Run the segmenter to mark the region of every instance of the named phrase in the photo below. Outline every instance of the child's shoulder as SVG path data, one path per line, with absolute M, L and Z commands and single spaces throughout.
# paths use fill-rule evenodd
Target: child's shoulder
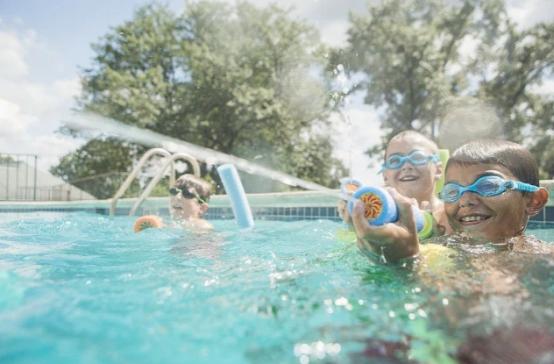
M 512 251 L 517 252 L 532 254 L 536 254 L 554 256 L 554 245 L 541 240 L 532 235 L 522 235 L 513 238 L 508 242 L 512 247 Z
M 194 218 L 196 219 L 190 219 L 179 222 L 180 225 L 186 228 L 188 228 L 194 230 L 212 230 L 213 228 L 212 224 L 207 221 L 207 220 L 202 219 L 198 219 Z

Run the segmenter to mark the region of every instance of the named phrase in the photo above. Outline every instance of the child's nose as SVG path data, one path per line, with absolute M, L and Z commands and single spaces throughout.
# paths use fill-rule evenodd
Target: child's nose
M 409 170 L 414 168 L 413 164 L 411 162 L 407 161 L 401 166 L 401 170 Z
M 470 191 L 465 191 L 460 198 L 459 203 L 459 207 L 464 207 L 473 206 L 477 204 L 479 199 L 478 194 L 475 193 Z

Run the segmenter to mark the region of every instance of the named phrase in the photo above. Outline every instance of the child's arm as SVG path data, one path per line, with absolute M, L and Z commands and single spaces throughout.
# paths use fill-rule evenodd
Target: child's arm
M 361 202 L 357 202 L 353 210 L 352 219 L 358 238 L 358 246 L 361 251 L 365 253 L 369 251 L 379 255 L 383 255 L 387 261 L 397 261 L 401 259 L 417 255 L 419 251 L 419 243 L 415 220 L 413 214 L 412 205 L 413 201 L 399 194 L 393 189 L 388 190 L 397 203 L 398 208 L 399 218 L 396 223 L 388 223 L 381 226 L 370 226 L 367 220 L 364 216 L 364 207 Z

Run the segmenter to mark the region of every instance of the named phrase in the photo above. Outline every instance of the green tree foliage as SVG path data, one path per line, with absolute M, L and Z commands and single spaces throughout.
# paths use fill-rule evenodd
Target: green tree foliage
M 287 12 L 275 6 L 260 9 L 244 2 L 231 7 L 219 2 L 202 1 L 188 5 L 183 15 L 176 16 L 162 6 L 154 5 L 141 8 L 132 19 L 109 32 L 94 48 L 96 54 L 92 67 L 83 71 L 83 94 L 79 101 L 80 108 L 216 150 L 250 159 L 255 157 L 266 165 L 318 183 L 333 185 L 344 172 L 344 166 L 330 155 L 332 149 L 328 135 L 311 133 L 313 129 L 325 130 L 329 114 L 328 89 L 321 76 L 324 63 L 323 50 L 316 31 L 302 22 L 290 20 Z M 64 176 L 67 168 L 73 169 L 70 155 L 54 170 Z M 110 168 L 110 156 L 107 152 L 103 172 Z M 319 168 L 306 168 L 306 161 L 313 161 Z M 106 148 L 114 147 L 111 141 Z
M 124 179 L 127 171 L 137 153 L 137 146 L 128 144 L 112 138 L 104 138 L 102 139 L 92 139 L 72 153 L 66 155 L 60 160 L 59 164 L 50 169 L 51 173 L 58 176 L 80 188 L 90 193 L 97 198 L 111 198 Z M 133 186 L 136 192 L 138 184 Z
M 385 132 L 382 144 L 369 149 L 368 154 L 372 156 L 381 151 L 391 135 L 405 129 L 415 129 L 435 138 L 440 122 L 452 98 L 460 96 L 472 96 L 494 105 L 502 120 L 507 138 L 526 144 L 535 154 L 540 163 L 542 178 L 548 178 L 554 174 L 552 156 L 553 139 L 552 100 L 532 91 L 547 77 L 552 76 L 553 48 L 553 24 L 539 24 L 528 30 L 518 30 L 507 16 L 503 0 L 467 0 L 455 3 L 439 0 L 388 0 L 374 6 L 370 4 L 367 14 L 352 15 L 347 46 L 333 53 L 331 68 L 340 63 L 351 73 L 360 73 L 366 78 L 351 91 L 364 90 L 365 102 L 377 108 L 382 115 L 382 126 Z M 474 52 L 467 52 L 468 45 L 473 45 Z
M 505 123 L 505 130 L 508 138 L 527 145 L 537 158 L 539 164 L 541 179 L 554 178 L 554 95 L 546 95 L 537 93 L 537 89 L 547 77 L 554 77 L 554 24 L 540 24 L 528 30 L 517 31 L 514 25 L 507 22 L 507 30 L 504 36 L 495 49 L 497 57 L 493 64 L 494 72 L 488 77 L 483 77 L 480 81 L 479 96 L 492 100 Z
M 418 129 L 430 135 L 434 133 L 434 126 L 448 97 L 452 94 L 457 94 L 464 83 L 463 72 L 455 68 L 459 59 L 458 47 L 463 38 L 472 31 L 470 20 L 476 7 L 467 1 L 458 7 L 447 7 L 440 1 L 408 1 L 394 0 L 385 2 L 381 5 L 368 7 L 369 15 L 352 15 L 347 48 L 333 57 L 336 63 L 341 61 L 350 72 L 360 72 L 366 75 L 366 81 L 357 86 L 366 92 L 365 102 L 382 109 L 383 115 L 383 127 L 387 132 L 382 142 L 386 143 L 390 136 L 406 129 Z M 377 146 L 372 152 L 380 151 L 383 146 Z

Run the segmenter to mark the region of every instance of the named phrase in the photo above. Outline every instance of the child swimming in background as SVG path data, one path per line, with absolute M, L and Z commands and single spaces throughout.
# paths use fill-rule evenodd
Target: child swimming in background
M 177 179 L 174 186 L 170 188 L 170 211 L 173 221 L 181 225 L 188 227 L 204 229 L 213 229 L 212 225 L 202 217 L 208 210 L 208 204 L 212 191 L 212 185 L 207 181 L 193 175 L 185 174 Z
M 460 239 L 478 242 L 491 242 L 495 244 L 505 244 L 515 250 L 525 250 L 530 244 L 537 245 L 535 240 L 525 238 L 524 234 L 529 218 L 539 213 L 548 200 L 548 192 L 539 186 L 538 169 L 536 162 L 530 152 L 520 145 L 512 142 L 496 140 L 479 140 L 465 144 L 456 150 L 447 163 L 445 185 L 439 196 L 444 203 L 444 216 Z M 389 262 L 417 255 L 419 251 L 419 244 L 410 199 L 394 188 L 388 190 L 397 202 L 400 217 L 397 223 L 391 223 L 378 227 L 370 227 L 363 215 L 363 206 L 360 202 L 355 205 L 352 218 L 358 238 L 358 246 L 363 253 L 383 255 Z M 394 178 L 400 180 L 409 174 L 400 174 Z
M 185 174 L 177 179 L 174 185 L 169 189 L 170 197 L 170 204 L 169 208 L 172 221 L 180 226 L 197 230 L 208 230 L 213 228 L 211 224 L 202 217 L 207 212 L 209 199 L 212 191 L 212 185 L 208 182 L 200 178 L 190 174 Z M 134 227 L 135 233 L 146 228 L 159 228 L 165 226 L 159 216 L 151 215 L 139 217 L 135 223 Z

